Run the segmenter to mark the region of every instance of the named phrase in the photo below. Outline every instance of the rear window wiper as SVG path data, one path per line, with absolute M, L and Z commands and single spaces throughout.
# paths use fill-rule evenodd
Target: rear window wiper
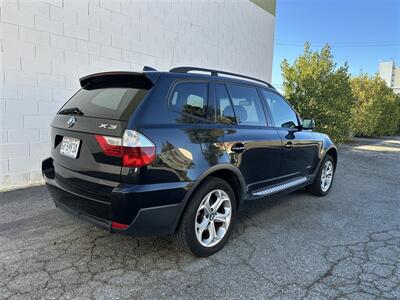
M 84 115 L 84 113 L 77 107 L 74 107 L 70 108 L 66 108 L 59 111 L 59 114 L 68 115 Z

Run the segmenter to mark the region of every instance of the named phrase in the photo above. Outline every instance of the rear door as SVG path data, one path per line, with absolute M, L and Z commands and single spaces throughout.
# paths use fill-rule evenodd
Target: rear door
M 282 160 L 280 174 L 281 178 L 288 179 L 310 174 L 315 168 L 317 166 L 319 154 L 320 144 L 314 137 L 312 132 L 308 130 L 302 130 L 299 126 L 299 120 L 297 114 L 284 98 L 274 92 L 263 89 L 262 92 L 268 106 L 275 125 L 279 135 L 282 140 L 283 149 L 282 150 Z
M 88 83 L 80 90 L 59 110 L 52 123 L 51 137 L 53 145 L 51 155 L 54 161 L 56 176 L 63 182 L 95 193 L 100 192 L 98 183 L 114 187 L 120 181 L 121 165 L 121 157 L 105 155 L 97 139 L 107 137 L 112 142 L 121 138 L 127 125 L 129 118 L 148 93 L 150 88 L 147 84 L 143 84 L 143 78 L 138 78 L 137 83 L 133 76 L 128 80 L 99 79 Z
M 249 193 L 265 186 L 269 184 L 275 180 L 279 173 L 281 154 L 281 141 L 275 129 L 269 126 L 263 106 L 257 88 L 250 85 L 229 84 L 216 83 L 216 114 L 218 123 L 224 124 L 225 132 L 223 138 L 226 150 L 230 156 L 232 164 L 236 165 L 242 172 Z

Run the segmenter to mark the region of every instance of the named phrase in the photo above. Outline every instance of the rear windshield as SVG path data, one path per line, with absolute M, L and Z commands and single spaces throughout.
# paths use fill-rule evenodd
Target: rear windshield
M 128 121 L 130 117 L 140 103 L 146 95 L 148 91 L 147 89 L 127 87 L 104 87 L 86 86 L 80 90 L 60 109 L 59 114 L 74 114 L 70 111 L 79 112 L 80 115 L 91 117 Z

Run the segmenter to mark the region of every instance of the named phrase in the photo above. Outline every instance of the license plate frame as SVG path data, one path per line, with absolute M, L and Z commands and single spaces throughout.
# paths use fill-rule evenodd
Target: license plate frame
M 64 136 L 62 141 L 61 144 L 60 151 L 60 155 L 61 155 L 74 159 L 76 159 L 79 151 L 80 142 L 82 142 L 78 139 L 65 136 Z

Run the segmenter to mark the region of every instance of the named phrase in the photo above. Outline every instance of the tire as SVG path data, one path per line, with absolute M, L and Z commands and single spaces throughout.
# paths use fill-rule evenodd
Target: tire
M 328 194 L 332 186 L 335 172 L 335 164 L 334 160 L 330 155 L 326 155 L 323 160 L 316 176 L 313 183 L 309 186 L 307 188 L 308 191 L 313 194 L 317 196 L 324 196 Z M 328 178 L 327 173 L 328 169 L 323 170 L 326 168 L 330 168 L 330 180 L 328 184 L 327 183 Z M 325 179 L 323 176 L 325 172 Z
M 223 248 L 229 238 L 236 216 L 236 202 L 235 195 L 231 186 L 224 180 L 214 177 L 210 177 L 205 180 L 192 195 L 184 212 L 180 223 L 174 237 L 178 244 L 185 250 L 190 252 L 199 257 L 206 257 L 211 255 Z M 218 198 L 221 200 L 217 203 Z M 221 222 L 224 218 L 225 222 Z M 217 209 L 218 203 L 220 205 Z

